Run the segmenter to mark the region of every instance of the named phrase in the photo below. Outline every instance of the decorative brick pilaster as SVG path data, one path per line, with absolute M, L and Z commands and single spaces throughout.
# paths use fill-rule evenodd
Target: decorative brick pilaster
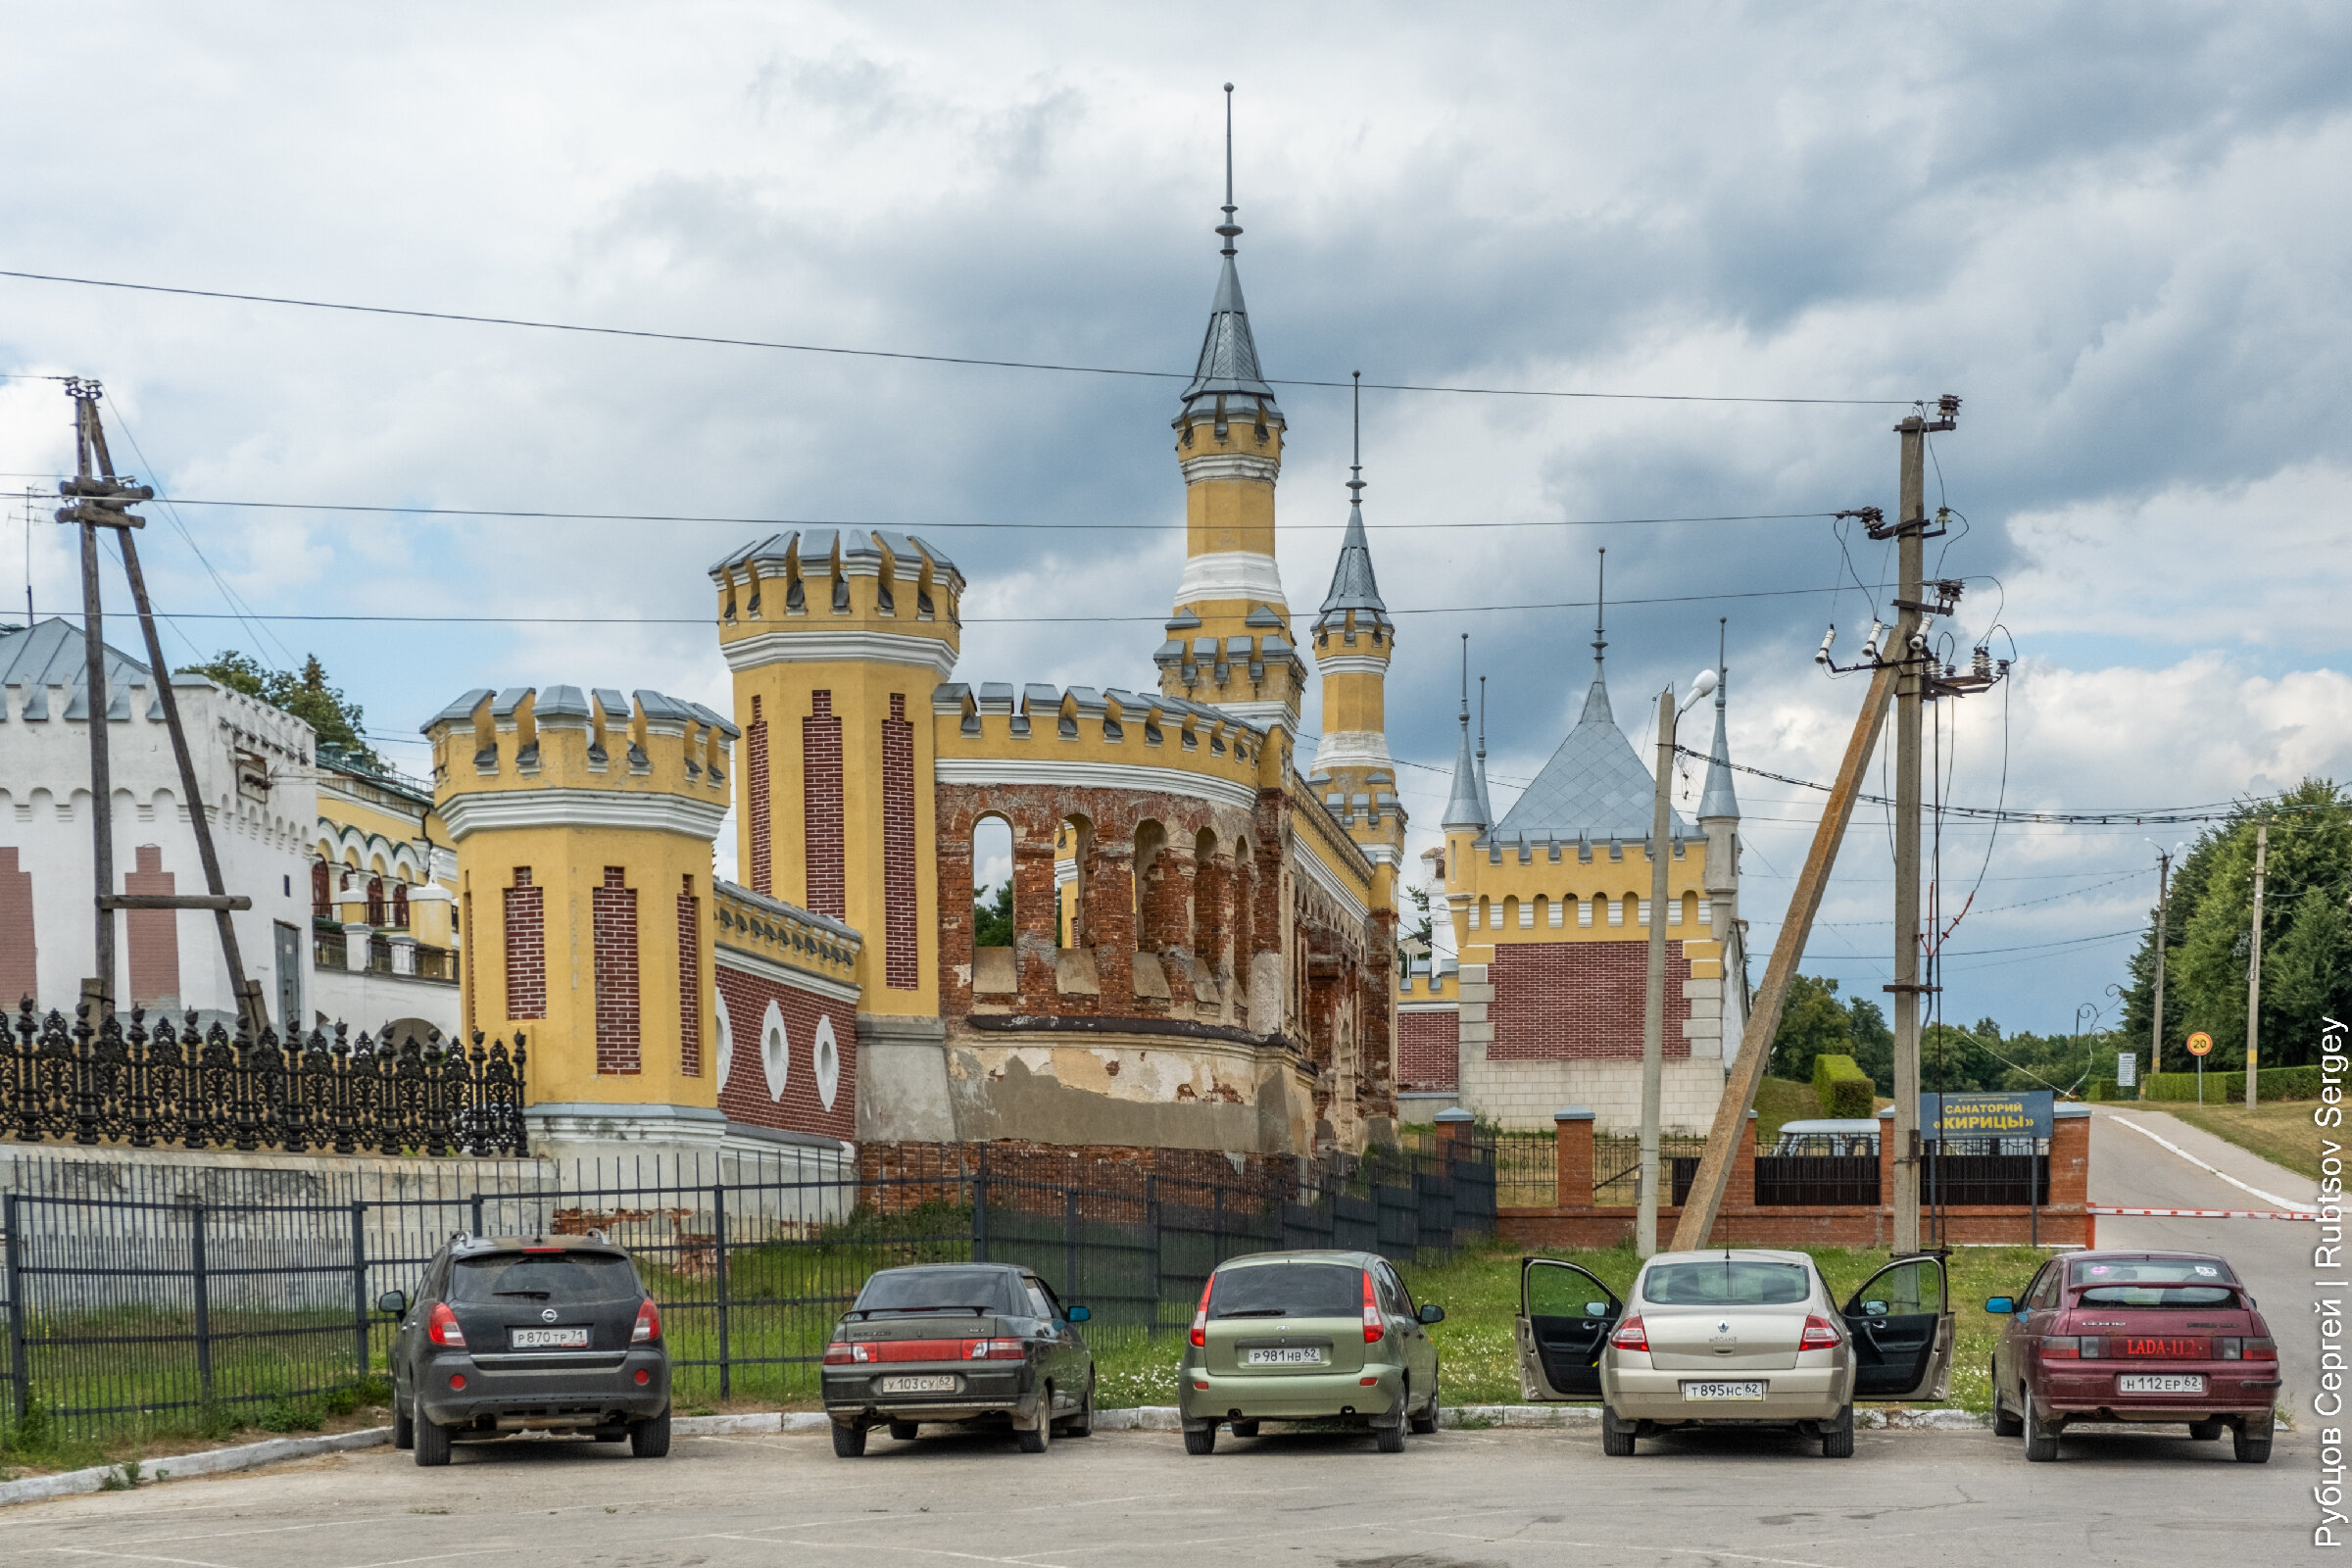
M 1562 1210 L 1591 1208 L 1593 1200 L 1594 1132 L 1595 1112 L 1580 1107 L 1569 1107 L 1554 1114 L 1556 1203 Z
M 625 868 L 606 866 L 603 885 L 592 892 L 597 1051 L 597 1069 L 600 1074 L 634 1074 L 640 1070 L 639 973 L 637 905 L 636 891 L 625 886 Z
M 512 886 L 503 892 L 505 926 L 504 945 L 506 960 L 506 1016 L 511 1019 L 541 1018 L 546 1017 L 546 980 L 544 927 L 544 891 L 533 884 L 532 867 L 514 867 Z
M 841 721 L 833 712 L 830 690 L 811 692 L 812 712 L 803 720 L 804 815 L 806 854 L 806 905 L 810 910 L 839 919 L 846 916 L 845 872 L 843 742 Z
M 0 1004 L 13 1009 L 23 998 L 38 996 L 37 962 L 31 872 L 19 868 L 20 848 L 0 845 Z
M 916 990 L 919 976 L 918 920 L 916 886 L 912 726 L 906 717 L 906 695 L 893 692 L 889 697 L 890 714 L 882 723 L 884 863 L 884 977 L 888 989 Z
M 747 779 L 751 888 L 761 895 L 773 896 L 768 729 L 761 711 L 761 698 L 753 697 L 753 720 L 747 732 Z
M 160 1000 L 180 998 L 177 913 L 172 909 L 126 911 L 123 919 L 130 1000 L 134 1005 L 152 1005 Z M 124 874 L 124 893 L 169 895 L 175 892 L 175 874 L 162 870 L 160 846 L 147 845 L 135 847 L 135 869 Z
M 687 1076 L 702 1075 L 702 1049 L 700 978 L 699 904 L 693 892 L 693 878 L 687 875 L 677 901 L 680 1022 L 680 1069 Z

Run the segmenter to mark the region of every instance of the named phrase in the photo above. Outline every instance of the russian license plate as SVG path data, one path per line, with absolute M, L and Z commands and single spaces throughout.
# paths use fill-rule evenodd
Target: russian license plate
M 2172 1394 L 2202 1395 L 2205 1391 L 2205 1378 L 2200 1375 L 2175 1374 L 2137 1374 L 2118 1376 L 2119 1392 L 2125 1394 Z
M 937 1375 L 903 1375 L 882 1377 L 877 1380 L 877 1391 L 884 1394 L 940 1394 L 956 1392 L 959 1381 L 956 1375 L 941 1374 Z
M 583 1327 L 515 1328 L 512 1330 L 511 1347 L 515 1349 L 545 1348 L 586 1348 L 589 1343 L 589 1329 Z
M 1321 1365 L 1325 1359 L 1324 1351 L 1317 1348 L 1261 1348 L 1249 1349 L 1246 1353 L 1246 1365 Z
M 1751 1381 L 1685 1381 L 1681 1386 L 1685 1400 L 1742 1401 L 1762 1401 L 1767 1396 L 1767 1383 L 1761 1380 Z

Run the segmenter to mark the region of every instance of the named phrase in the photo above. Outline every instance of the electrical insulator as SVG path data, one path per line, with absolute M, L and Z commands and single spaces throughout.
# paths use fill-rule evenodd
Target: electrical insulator
M 1975 675 L 1982 679 L 1989 679 L 1992 672 L 1988 646 L 1979 645 L 1974 649 L 1972 668 Z
M 1827 664 L 1830 661 L 1830 651 L 1837 635 L 1835 624 L 1831 623 L 1814 658 L 1817 664 Z

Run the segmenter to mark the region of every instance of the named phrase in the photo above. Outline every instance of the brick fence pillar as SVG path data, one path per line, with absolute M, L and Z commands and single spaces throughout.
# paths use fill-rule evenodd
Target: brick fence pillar
M 1438 1112 L 1435 1118 L 1435 1131 L 1440 1147 L 1449 1161 L 1467 1157 L 1475 1120 L 1471 1112 L 1455 1107 Z
M 1745 1210 L 1755 1207 L 1755 1177 L 1757 1113 L 1750 1108 L 1741 1133 L 1733 1152 L 1720 1210 Z
M 1893 1109 L 1889 1106 L 1879 1111 L 1880 1185 L 1879 1205 L 1887 1216 L 1891 1217 L 1894 1190 L 1894 1168 L 1897 1152 L 1893 1147 Z
M 2055 1107 L 2049 1156 L 2049 1207 L 2081 1209 L 2087 1201 L 2090 1112 L 2088 1104 L 2062 1104 Z
M 1594 1111 L 1584 1107 L 1567 1107 L 1554 1113 L 1556 1183 L 1555 1206 L 1563 1210 L 1592 1208 L 1593 1200 Z

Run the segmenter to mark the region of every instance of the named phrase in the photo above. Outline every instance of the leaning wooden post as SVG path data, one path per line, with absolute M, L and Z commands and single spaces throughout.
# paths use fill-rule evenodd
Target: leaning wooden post
M 1883 664 L 1874 672 L 1845 754 L 1795 887 L 1714 1118 L 1706 1149 L 1678 1221 L 1672 1245 L 1675 1250 L 1703 1250 L 1722 1202 L 1733 1157 L 1766 1068 L 1790 983 L 1805 947 L 1895 685 L 1895 666 Z

